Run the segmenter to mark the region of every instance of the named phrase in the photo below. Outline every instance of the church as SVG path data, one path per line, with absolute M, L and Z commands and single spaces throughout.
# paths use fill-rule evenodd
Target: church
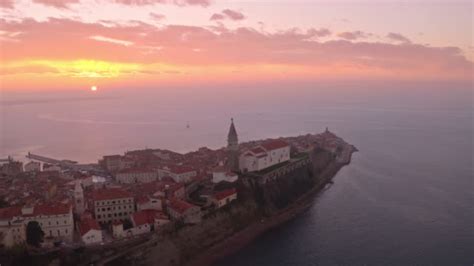
M 227 148 L 228 158 L 227 165 L 230 170 L 234 172 L 247 172 L 260 171 L 270 167 L 290 160 L 290 145 L 285 141 L 281 139 L 269 140 L 249 149 L 245 149 L 241 154 L 239 150 L 238 138 L 233 119 L 231 119 L 231 123 L 228 135 L 228 143 Z

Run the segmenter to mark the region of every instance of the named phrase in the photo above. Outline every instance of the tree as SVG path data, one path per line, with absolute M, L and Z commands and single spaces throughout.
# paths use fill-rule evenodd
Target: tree
M 26 233 L 26 240 L 29 245 L 36 247 L 40 247 L 40 245 L 43 241 L 44 233 L 41 228 L 38 222 L 36 221 L 31 221 L 27 224 Z

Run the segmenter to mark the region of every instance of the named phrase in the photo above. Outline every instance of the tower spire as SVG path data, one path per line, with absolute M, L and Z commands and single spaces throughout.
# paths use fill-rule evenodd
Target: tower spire
M 228 144 L 232 142 L 237 142 L 238 144 L 238 136 L 234 125 L 234 121 L 232 117 L 231 119 L 231 123 L 228 135 Z
M 227 147 L 228 159 L 227 164 L 230 170 L 235 172 L 239 171 L 239 157 L 238 138 L 237 131 L 236 131 L 233 118 L 231 118 L 231 124 L 229 130 L 227 141 Z

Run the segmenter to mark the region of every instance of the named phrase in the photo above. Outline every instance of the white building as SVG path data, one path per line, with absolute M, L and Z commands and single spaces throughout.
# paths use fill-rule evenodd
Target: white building
M 116 181 L 123 184 L 140 183 L 149 183 L 157 180 L 158 178 L 158 173 L 152 170 L 148 169 L 133 168 L 131 169 L 127 169 L 119 171 L 116 175 Z
M 95 190 L 92 195 L 94 214 L 97 221 L 102 224 L 107 223 L 118 221 L 122 221 L 128 218 L 135 210 L 135 205 L 133 196 L 128 192 L 122 189 L 118 188 L 109 188 L 107 189 L 103 189 Z
M 270 140 L 263 143 L 251 149 L 244 151 L 239 160 L 240 169 L 242 172 L 246 172 L 259 171 L 280 163 L 285 162 L 290 160 L 290 147 L 288 143 L 282 140 Z
M 237 192 L 235 188 L 230 189 L 225 190 L 215 193 L 212 197 L 212 201 L 214 205 L 218 208 L 220 208 L 224 206 L 237 199 Z
M 135 212 L 131 217 L 131 220 L 134 227 L 132 231 L 134 236 L 135 235 L 146 233 L 158 229 L 156 228 L 170 221 L 162 212 L 155 210 L 144 210 Z
M 37 172 L 41 171 L 41 163 L 39 162 L 34 161 L 30 161 L 24 165 L 24 171 L 27 172 Z
M 52 237 L 50 238 L 71 242 L 73 241 L 74 227 L 73 214 L 72 210 L 72 206 L 68 204 L 60 204 L 58 203 L 54 204 L 45 204 L 37 205 L 32 208 L 33 210 L 31 217 L 30 207 L 23 207 L 22 212 L 26 218 L 25 225 L 30 221 L 37 221 L 40 225 L 46 237 Z
M 81 221 L 79 227 L 79 231 L 81 236 L 81 240 L 87 245 L 99 244 L 103 241 L 103 237 L 101 229 L 97 221 L 91 218 L 86 218 Z
M 162 209 L 162 200 L 160 197 L 156 197 L 145 196 L 137 198 L 136 204 L 137 206 L 137 211 L 146 210 L 157 210 L 161 211 Z
M 26 240 L 26 228 L 29 222 L 34 221 L 38 222 L 41 228 L 44 233 L 44 237 L 54 240 L 61 240 L 71 242 L 73 241 L 74 227 L 72 209 L 72 205 L 56 203 L 54 204 L 39 204 L 34 206 L 10 207 L 10 214 L 5 216 L 6 218 L 2 219 L 2 224 L 6 225 L 7 222 L 13 228 L 18 228 L 13 232 L 16 238 L 16 243 Z M 24 229 L 17 227 L 20 220 L 22 221 Z M 22 238 L 22 240 L 18 240 L 18 238 Z
M 171 200 L 168 206 L 168 213 L 173 220 L 181 220 L 186 223 L 191 224 L 193 224 L 200 223 L 201 219 L 201 212 L 200 207 L 194 205 L 182 200 L 174 199 L 172 200 Z
M 164 177 L 168 176 L 172 178 L 175 182 L 180 183 L 186 183 L 190 181 L 191 181 L 192 177 L 198 176 L 197 175 L 197 171 L 189 167 L 181 165 L 168 165 L 170 166 L 165 166 L 159 169 L 158 168 L 158 172 L 160 180 Z
M 214 183 L 218 183 L 223 181 L 228 182 L 234 182 L 238 180 L 238 175 L 229 171 L 226 167 L 222 166 L 217 166 L 219 167 L 214 168 L 212 172 L 212 182 Z
M 24 243 L 26 239 L 26 235 L 25 233 L 26 227 L 24 223 L 24 219 L 21 214 L 21 206 L 14 206 L 0 209 L 0 242 L 3 246 L 7 247 L 11 247 L 15 245 Z

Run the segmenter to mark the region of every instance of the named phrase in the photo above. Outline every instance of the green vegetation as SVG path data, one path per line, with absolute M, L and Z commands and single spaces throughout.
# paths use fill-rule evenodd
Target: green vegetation
M 44 234 L 38 222 L 36 221 L 31 221 L 27 224 L 26 233 L 26 238 L 27 244 L 28 244 L 35 247 L 40 247 L 41 243 L 43 242 Z

